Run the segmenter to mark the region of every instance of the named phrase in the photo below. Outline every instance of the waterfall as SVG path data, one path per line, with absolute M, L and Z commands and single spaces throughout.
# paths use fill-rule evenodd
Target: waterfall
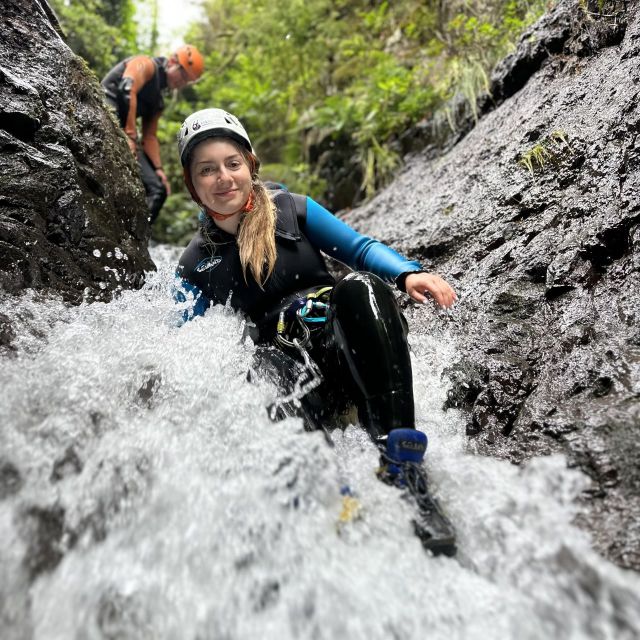
M 590 482 L 558 456 L 536 459 L 522 466 L 473 454 L 467 443 L 462 416 L 442 409 L 448 387 L 441 373 L 455 354 L 455 345 L 445 335 L 411 336 L 418 427 L 430 436 L 426 463 L 432 488 L 457 528 L 459 553 L 454 559 L 427 555 L 412 531 L 412 508 L 396 489 L 377 481 L 378 451 L 357 424 L 333 432 L 333 448 L 320 433 L 306 433 L 299 418 L 272 423 L 265 408 L 275 400 L 275 388 L 246 380 L 255 346 L 243 336 L 243 318 L 220 305 L 181 327 L 171 293 L 175 252 L 159 246 L 153 254 L 159 269 L 140 291 L 123 291 L 115 301 L 71 306 L 33 292 L 0 302 L 0 312 L 16 320 L 15 351 L 3 357 L 0 372 L 0 621 L 3 638 L 69 639 L 120 638 L 188 639 L 313 638 L 387 639 L 458 638 L 634 638 L 640 635 L 640 578 L 609 563 L 591 550 L 589 536 L 573 524 L 580 508 L 576 499 Z M 347 482 L 361 504 L 358 518 L 340 523 L 343 482 Z

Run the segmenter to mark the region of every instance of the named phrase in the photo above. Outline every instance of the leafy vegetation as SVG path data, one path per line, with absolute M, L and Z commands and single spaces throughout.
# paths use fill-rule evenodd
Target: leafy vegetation
M 58 17 L 67 38 L 67 42 L 74 52 L 83 57 L 98 77 L 104 75 L 117 61 L 130 55 L 137 48 L 137 29 L 134 19 L 136 9 L 134 0 L 49 0 Z
M 325 161 L 340 147 L 343 170 L 355 184 L 355 200 L 370 196 L 390 179 L 400 163 L 400 138 L 414 123 L 437 120 L 454 129 L 457 124 L 446 106 L 455 98 L 464 100 L 475 115 L 477 95 L 489 90 L 489 75 L 494 64 L 512 49 L 523 29 L 544 11 L 547 0 L 298 0 L 204 0 L 202 20 L 192 26 L 183 39 L 198 46 L 205 55 L 208 69 L 200 82 L 169 103 L 159 131 L 164 163 L 175 193 L 155 225 L 154 236 L 164 240 L 181 238 L 195 216 L 181 186 L 181 169 L 175 156 L 174 137 L 183 118 L 197 108 L 220 106 L 241 117 L 263 162 L 263 176 L 285 182 L 291 189 L 306 192 L 322 201 L 332 174 Z M 54 0 L 73 48 L 88 60 L 100 76 L 115 60 L 142 50 L 130 36 L 131 17 L 128 11 L 133 0 Z M 93 32 L 84 20 L 89 13 L 98 16 Z M 121 13 L 106 11 L 110 7 L 122 7 Z M 121 26 L 121 40 L 114 39 Z
M 600 20 L 604 20 L 610 24 L 615 24 L 624 17 L 627 7 L 627 0 L 578 0 L 578 4 L 589 20 L 593 21 Z
M 344 138 L 350 140 L 357 171 L 362 177 L 362 191 L 367 197 L 388 180 L 400 162 L 394 140 L 413 123 L 430 117 L 456 95 L 464 96 L 475 114 L 476 95 L 488 89 L 488 75 L 493 65 L 511 49 L 523 28 L 541 14 L 545 4 L 535 0 L 453 0 L 447 3 L 421 0 L 386 1 L 354 0 L 282 0 L 276 4 L 254 0 L 210 0 L 205 4 L 206 19 L 189 34 L 206 51 L 211 72 L 198 89 L 199 106 L 220 105 L 242 117 L 266 161 L 300 165 L 300 160 L 310 162 L 307 132 L 313 131 L 322 149 Z M 300 179 L 302 189 L 310 187 Z

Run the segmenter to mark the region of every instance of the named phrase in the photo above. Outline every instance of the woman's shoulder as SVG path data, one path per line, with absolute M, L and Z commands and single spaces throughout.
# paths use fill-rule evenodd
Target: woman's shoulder
M 300 240 L 300 230 L 305 227 L 306 222 L 307 208 L 306 196 L 290 192 L 284 189 L 279 189 L 270 194 L 276 207 L 277 214 L 276 227 L 276 236 L 289 240 Z
M 283 187 L 278 189 L 270 189 L 273 200 L 279 212 L 289 208 L 293 209 L 297 216 L 305 216 L 307 211 L 307 196 L 289 191 Z

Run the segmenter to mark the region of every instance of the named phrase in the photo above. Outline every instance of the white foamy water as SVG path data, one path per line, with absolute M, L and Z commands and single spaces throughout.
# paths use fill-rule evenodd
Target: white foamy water
M 356 425 L 334 433 L 335 448 L 330 448 L 320 433 L 305 433 L 299 419 L 270 423 L 265 408 L 276 396 L 273 388 L 246 381 L 254 346 L 242 340 L 242 319 L 220 307 L 178 329 L 170 288 L 173 272 L 168 251 L 155 250 L 162 268 L 141 291 L 125 292 L 116 302 L 72 308 L 31 295 L 0 305 L 0 313 L 21 318 L 16 356 L 0 361 L 0 462 L 19 473 L 21 485 L 0 500 L 0 626 L 3 638 L 70 639 L 126 638 L 193 639 L 313 638 L 414 639 L 431 638 L 635 638 L 640 636 L 640 578 L 619 569 L 592 552 L 587 536 L 570 524 L 575 514 L 574 499 L 588 484 L 561 456 L 536 460 L 522 467 L 467 453 L 463 419 L 453 411 L 441 411 L 447 388 L 440 374 L 456 353 L 443 328 L 429 339 L 412 340 L 418 424 L 430 437 L 427 467 L 435 490 L 459 530 L 459 554 L 454 559 L 428 556 L 412 532 L 410 508 L 396 490 L 376 480 L 377 451 Z M 339 527 L 342 499 L 338 490 L 345 480 L 358 495 L 362 517 Z

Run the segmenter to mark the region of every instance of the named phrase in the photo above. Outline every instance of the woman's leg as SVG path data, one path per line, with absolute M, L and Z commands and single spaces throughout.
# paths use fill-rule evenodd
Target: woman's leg
M 353 394 L 363 425 L 374 438 L 380 438 L 396 428 L 415 428 L 415 418 L 412 385 L 412 372 L 407 337 L 407 326 L 391 290 L 380 278 L 370 273 L 356 272 L 348 275 L 335 286 L 332 292 L 326 330 L 327 347 L 334 346 L 325 350 L 323 373 L 329 368 L 340 377 Z M 330 362 L 331 357 L 337 359 L 333 367 Z

